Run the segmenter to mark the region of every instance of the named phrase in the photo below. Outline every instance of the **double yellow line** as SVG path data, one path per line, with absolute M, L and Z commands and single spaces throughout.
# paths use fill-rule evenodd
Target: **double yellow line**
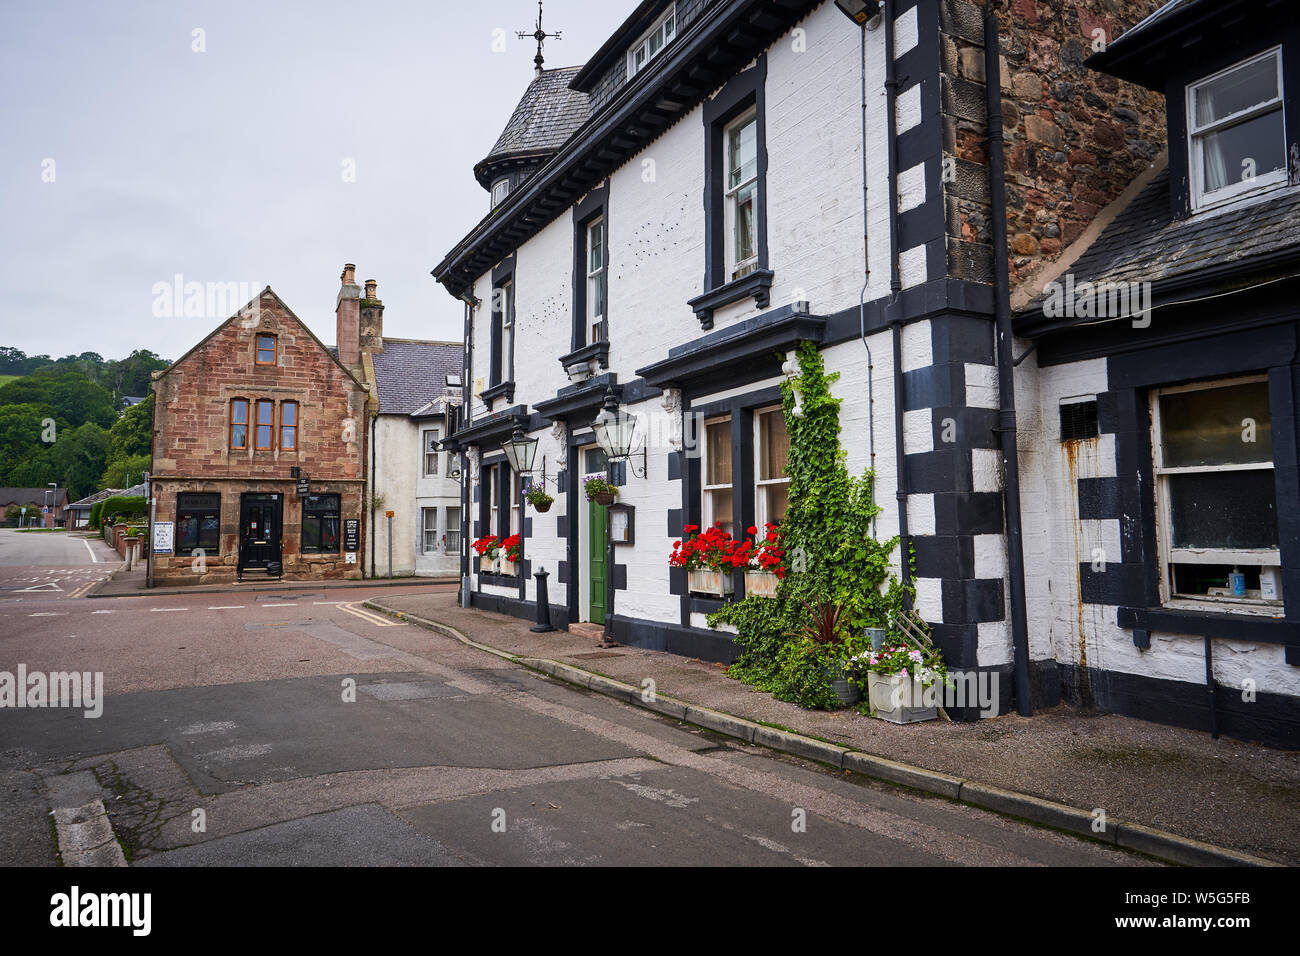
M 344 611 L 370 623 L 380 627 L 407 626 L 405 622 L 398 621 L 364 608 L 359 603 L 346 603 L 337 605 L 338 609 Z

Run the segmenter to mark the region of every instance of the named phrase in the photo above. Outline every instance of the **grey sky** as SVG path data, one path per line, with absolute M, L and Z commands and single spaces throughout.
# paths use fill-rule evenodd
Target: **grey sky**
M 5 28 L 0 33 L 0 153 L 0 344 L 55 356 L 91 350 L 116 359 L 139 347 L 176 359 L 226 317 L 155 318 L 154 284 L 172 281 L 270 284 L 324 342 L 334 343 L 334 297 L 343 262 L 357 263 L 359 279 L 377 278 L 389 336 L 459 339 L 462 308 L 428 275 L 433 266 L 487 211 L 488 197 L 472 177 L 472 166 L 491 148 L 532 75 L 533 40 L 516 40 L 515 31 L 533 28 L 536 0 L 461 3 L 427 0 L 374 0 L 366 3 L 272 0 L 1 0 Z M 547 67 L 582 64 L 635 7 L 635 0 L 548 0 L 545 27 L 564 36 L 547 44 Z M 492 52 L 494 29 L 508 36 L 505 53 Z M 355 182 L 344 183 L 344 160 L 355 160 Z M 202 29 L 206 52 L 193 52 L 195 28 Z

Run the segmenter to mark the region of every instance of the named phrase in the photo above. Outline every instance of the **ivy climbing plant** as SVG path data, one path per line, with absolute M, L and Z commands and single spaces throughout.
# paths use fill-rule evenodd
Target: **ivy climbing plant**
M 869 469 L 860 477 L 850 476 L 840 439 L 840 402 L 829 390 L 839 375 L 827 375 L 821 354 L 813 343 L 804 342 L 797 349 L 799 375 L 782 383 L 783 411 L 790 442 L 786 474 L 790 478 L 788 511 L 781 523 L 782 543 L 790 568 L 778 586 L 775 598 L 751 597 L 728 605 L 708 618 L 710 626 L 728 625 L 737 629 L 736 643 L 744 650 L 728 675 L 809 708 L 833 708 L 840 705 L 831 688 L 831 676 L 841 661 L 863 649 L 865 627 L 884 627 L 891 613 L 902 608 L 905 588 L 890 571 L 890 558 L 900 539 L 874 540 L 871 521 L 881 511 L 874 498 L 874 475 Z M 827 644 L 808 637 L 809 606 L 837 605 L 843 643 Z

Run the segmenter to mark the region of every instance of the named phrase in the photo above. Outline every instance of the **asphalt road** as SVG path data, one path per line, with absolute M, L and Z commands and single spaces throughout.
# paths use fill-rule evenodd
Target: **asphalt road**
M 45 600 L 72 595 L 80 596 L 122 563 L 120 556 L 99 538 L 90 538 L 66 532 L 21 532 L 9 529 L 0 529 L 0 610 L 17 601 Z
M 554 681 L 422 629 L 384 619 L 358 606 L 372 591 L 305 589 L 293 592 L 231 593 L 94 600 L 61 598 L 0 604 L 0 670 L 102 672 L 104 712 L 96 719 L 74 709 L 0 709 L 0 864 L 53 864 L 56 850 L 48 815 L 62 801 L 60 776 L 91 770 L 117 837 L 133 865 L 730 865 L 1140 865 L 1150 862 L 1112 848 L 751 747 Z

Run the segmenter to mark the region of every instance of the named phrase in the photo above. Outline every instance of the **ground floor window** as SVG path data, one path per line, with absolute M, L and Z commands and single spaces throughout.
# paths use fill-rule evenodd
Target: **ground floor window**
M 302 501 L 302 518 L 301 551 L 305 554 L 339 553 L 340 495 L 323 494 L 304 497 Z
M 422 508 L 422 536 L 423 540 L 422 551 L 427 554 L 438 552 L 438 513 L 436 508 Z
M 1160 389 L 1152 393 L 1151 407 L 1157 519 L 1161 559 L 1161 588 L 1165 601 L 1190 600 L 1227 604 L 1280 605 L 1280 553 L 1268 383 L 1262 376 Z
M 182 493 L 177 495 L 177 519 L 175 537 L 175 554 L 180 555 L 189 555 L 200 548 L 207 554 L 215 555 L 219 552 L 220 532 L 220 494 L 210 493 Z
M 730 535 L 733 527 L 733 490 L 731 416 L 706 422 L 702 469 L 703 480 L 702 525 L 706 528 L 717 526 Z
M 446 553 L 451 554 L 459 554 L 460 550 L 461 530 L 460 526 L 461 520 L 459 507 L 446 509 L 446 529 L 445 533 Z
M 755 412 L 755 498 L 757 526 L 762 529 L 768 523 L 779 524 L 788 510 L 790 480 L 786 473 L 789 456 L 790 442 L 782 409 L 778 407 Z

